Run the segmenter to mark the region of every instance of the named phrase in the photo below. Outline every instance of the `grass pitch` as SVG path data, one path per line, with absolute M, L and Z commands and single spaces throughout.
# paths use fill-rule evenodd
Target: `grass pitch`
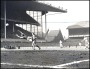
M 37 65 L 52 66 L 68 63 L 70 62 L 82 60 L 89 59 L 89 52 L 87 51 L 72 51 L 66 50 L 68 51 L 60 50 L 44 50 L 38 51 L 40 50 L 33 51 L 25 50 L 27 51 L 20 50 L 22 51 L 2 51 L 1 54 L 1 63 L 4 63 L 2 62 L 7 63 L 7 62 L 10 63 L 22 64 Z M 1 65 L 2 68 L 8 68 L 6 67 L 11 68 L 31 68 L 27 66 L 27 67 L 22 66 L 24 67 L 9 65 L 11 66 L 5 65 Z M 79 66 L 81 69 L 83 64 L 87 69 L 89 67 L 87 62 L 86 64 L 86 66 L 83 62 L 81 66 L 79 63 Z M 75 67 L 75 65 L 70 66 L 73 67 Z

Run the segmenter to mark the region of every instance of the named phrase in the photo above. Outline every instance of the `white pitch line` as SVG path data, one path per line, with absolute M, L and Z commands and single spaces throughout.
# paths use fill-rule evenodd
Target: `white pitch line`
M 54 66 L 52 67 L 56 68 L 62 67 L 74 64 L 79 64 L 77 63 L 86 62 L 90 60 L 88 58 L 87 60 L 83 60 L 77 61 L 72 62 L 59 65 Z
M 24 64 L 20 64 L 8 63 L 0 63 L 3 65 L 15 65 L 28 67 L 39 68 L 53 68 L 53 66 L 49 66 L 37 65 L 32 65 Z M 61 66 L 60 68 L 62 68 Z
M 32 65 L 24 64 L 20 64 L 8 63 L 0 63 L 3 65 L 16 65 L 20 66 L 24 66 L 28 67 L 26 66 L 31 67 L 44 68 L 66 68 L 64 66 L 75 64 L 83 62 L 86 62 L 90 60 L 88 59 L 86 60 L 76 61 L 72 62 L 59 65 L 52 66 L 48 66 L 38 65 Z

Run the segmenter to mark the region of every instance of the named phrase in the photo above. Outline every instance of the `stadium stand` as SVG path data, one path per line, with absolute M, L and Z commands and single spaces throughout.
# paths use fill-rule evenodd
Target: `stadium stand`
M 19 46 L 17 45 L 22 46 L 29 46 L 31 45 L 30 42 L 24 39 L 21 39 L 16 36 L 16 34 L 20 35 L 20 32 L 24 33 L 26 36 L 30 36 L 31 34 L 31 32 L 29 32 L 19 27 L 15 26 L 15 24 L 28 24 L 33 25 L 40 26 L 40 24 L 30 16 L 26 14 L 26 13 L 27 10 L 32 11 L 40 11 L 42 12 L 42 16 L 47 13 L 49 12 L 47 11 L 61 12 L 65 13 L 68 11 L 66 10 L 61 9 L 57 8 L 56 8 L 52 6 L 37 2 L 38 1 L 18 1 L 12 2 L 14 1 L 1 1 L 1 22 L 2 20 L 1 26 L 2 24 L 1 29 L 1 47 L 4 46 L 10 46 L 8 45 L 15 46 Z M 4 24 L 9 23 L 9 25 L 7 26 Z M 38 37 L 37 34 L 36 36 Z M 6 16 L 5 14 L 6 12 Z
M 86 38 L 87 36 L 87 40 L 89 43 L 89 21 L 83 21 L 79 22 L 74 25 L 69 26 L 67 27 L 69 34 L 69 38 L 64 41 L 63 40 L 63 44 L 62 42 L 63 46 L 78 46 L 80 42 L 81 44 L 81 46 L 85 46 L 85 41 L 83 41 L 85 36 Z
M 83 38 L 76 38 L 72 37 L 74 38 L 69 38 L 65 40 L 62 44 L 64 45 L 62 46 L 78 46 L 82 39 L 83 41 Z
M 18 32 L 18 30 L 22 32 L 27 36 L 32 36 L 31 32 L 28 32 L 28 31 L 21 28 L 17 26 L 15 26 L 16 32 Z

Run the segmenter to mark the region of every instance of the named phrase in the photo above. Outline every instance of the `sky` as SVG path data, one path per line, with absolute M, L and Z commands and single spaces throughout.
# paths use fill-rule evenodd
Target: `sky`
M 65 11 L 67 8 L 67 13 L 55 12 L 51 12 L 47 13 L 47 29 L 52 30 L 59 30 L 60 29 L 62 33 L 62 35 L 66 37 L 67 39 L 68 35 L 68 30 L 66 28 L 69 26 L 81 21 L 89 21 L 89 1 L 41 1 L 46 4 L 51 4 L 53 6 L 58 8 L 60 5 L 60 8 L 64 7 L 63 8 Z M 43 22 L 44 20 L 44 15 L 43 17 Z M 55 15 L 50 15 L 53 14 Z M 55 14 L 56 13 L 58 14 Z

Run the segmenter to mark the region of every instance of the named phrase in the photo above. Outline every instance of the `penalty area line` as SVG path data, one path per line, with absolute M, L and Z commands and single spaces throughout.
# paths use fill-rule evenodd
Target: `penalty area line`
M 34 68 L 53 68 L 53 66 L 49 66 L 37 65 L 31 65 L 25 64 L 21 64 L 9 63 L 4 63 L 4 62 L 0 64 L 5 65 L 13 65 L 22 66 Z
M 4 62 L 0 64 L 5 65 L 12 65 L 23 66 L 35 68 L 67 68 L 64 66 L 72 65 L 73 64 L 77 64 L 82 62 L 86 62 L 90 60 L 88 58 L 87 60 L 83 60 L 77 61 L 72 62 L 63 64 L 53 66 L 49 66 L 39 65 L 33 65 L 25 64 L 21 64 L 9 63 L 4 63 Z
M 68 63 L 57 65 L 52 67 L 57 68 L 62 67 L 74 64 L 79 64 L 77 63 L 86 62 L 90 60 L 89 59 L 85 60 L 75 61 Z

